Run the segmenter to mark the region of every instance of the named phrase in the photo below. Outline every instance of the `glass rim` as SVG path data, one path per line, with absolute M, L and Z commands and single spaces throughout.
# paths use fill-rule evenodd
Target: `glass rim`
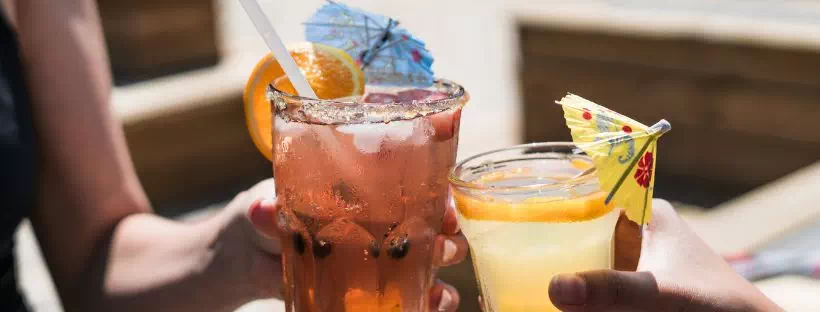
M 463 86 L 452 81 L 444 79 L 436 79 L 431 87 L 446 91 L 447 97 L 436 99 L 415 100 L 386 103 L 364 103 L 341 99 L 320 99 L 291 94 L 276 88 L 272 84 L 268 85 L 268 96 L 273 105 L 273 112 L 277 115 L 288 110 L 288 103 L 300 105 L 299 111 L 286 114 L 285 119 L 298 122 L 331 125 L 336 124 L 385 123 L 401 120 L 409 120 L 429 115 L 465 105 L 470 98 Z
M 490 187 L 472 182 L 466 181 L 457 175 L 463 170 L 468 163 L 482 157 L 499 153 L 517 150 L 535 150 L 532 154 L 543 153 L 536 150 L 540 148 L 569 148 L 573 151 L 571 155 L 583 156 L 589 158 L 575 143 L 563 141 L 564 142 L 541 142 L 522 144 L 486 151 L 469 157 L 457 163 L 450 171 L 448 175 L 449 182 L 454 186 L 471 190 L 491 190 L 495 192 L 516 191 L 525 191 L 549 189 L 557 189 L 577 186 L 591 182 L 598 182 L 597 178 L 594 174 L 597 170 L 591 170 L 573 178 L 559 183 L 552 183 L 534 184 L 518 186 L 496 187 Z M 504 160 L 511 160 L 509 157 Z

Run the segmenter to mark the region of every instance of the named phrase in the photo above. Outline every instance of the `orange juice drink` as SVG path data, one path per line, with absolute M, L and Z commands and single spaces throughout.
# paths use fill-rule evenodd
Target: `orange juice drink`
M 538 143 L 485 153 L 468 159 L 458 165 L 451 174 L 452 191 L 458 212 L 459 222 L 470 244 L 475 271 L 481 288 L 484 310 L 489 312 L 558 311 L 549 301 L 548 286 L 553 276 L 562 273 L 612 268 L 612 236 L 619 213 L 613 206 L 604 204 L 605 193 L 600 190 L 595 173 L 587 170 L 593 167 L 591 160 L 571 143 Z

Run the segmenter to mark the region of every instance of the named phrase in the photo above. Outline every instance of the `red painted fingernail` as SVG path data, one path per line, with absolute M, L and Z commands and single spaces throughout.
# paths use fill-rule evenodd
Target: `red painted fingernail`
M 261 205 L 262 201 L 258 200 L 252 203 L 248 209 L 248 216 L 252 219 L 257 215 L 261 209 Z

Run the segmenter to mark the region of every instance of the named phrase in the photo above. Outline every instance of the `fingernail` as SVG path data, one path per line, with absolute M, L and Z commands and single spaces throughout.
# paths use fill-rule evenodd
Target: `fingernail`
M 453 299 L 452 298 L 451 294 L 445 289 L 446 290 L 442 290 L 442 294 L 441 297 L 440 302 L 437 308 L 437 311 L 442 312 L 448 311 L 448 310 L 452 304 Z
M 247 212 L 247 216 L 252 220 L 255 218 L 261 208 L 261 202 L 257 205 L 255 201 L 248 209 Z
M 273 216 L 267 216 L 264 214 L 270 214 L 272 210 L 269 208 L 275 205 L 275 201 L 268 199 L 264 199 L 256 205 L 252 205 L 248 213 L 248 217 L 253 221 L 259 221 L 265 219 L 271 218 Z
M 456 243 L 449 239 L 445 239 L 443 246 L 443 263 L 449 263 L 454 260 L 455 256 L 457 252 L 457 247 Z
M 550 297 L 555 303 L 565 305 L 581 305 L 585 303 L 587 298 L 586 283 L 582 278 L 576 275 L 559 275 L 554 277 L 549 287 Z

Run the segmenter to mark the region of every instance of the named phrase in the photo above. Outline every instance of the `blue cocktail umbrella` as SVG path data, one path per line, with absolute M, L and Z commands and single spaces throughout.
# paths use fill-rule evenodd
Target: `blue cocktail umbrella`
M 383 85 L 410 85 L 424 87 L 430 86 L 433 82 L 433 72 L 431 68 L 433 57 L 425 47 L 424 42 L 413 36 L 394 19 L 382 15 L 371 13 L 336 2 L 328 0 L 326 4 L 317 10 L 305 23 L 307 40 L 332 46 L 344 50 L 359 62 L 365 72 L 368 84 Z

